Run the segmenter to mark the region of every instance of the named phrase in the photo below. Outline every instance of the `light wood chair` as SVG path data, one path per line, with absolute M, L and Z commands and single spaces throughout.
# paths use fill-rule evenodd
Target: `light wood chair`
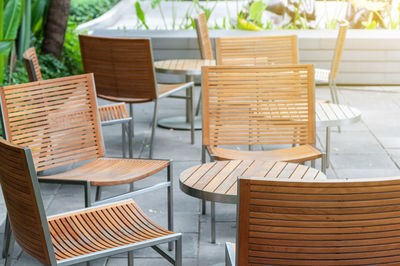
M 114 38 L 84 35 L 79 35 L 80 45 L 84 69 L 86 73 L 94 73 L 96 83 L 97 95 L 101 98 L 116 102 L 125 102 L 130 104 L 130 113 L 133 114 L 133 104 L 137 103 L 154 102 L 154 108 L 149 156 L 152 157 L 154 147 L 153 143 L 157 118 L 157 105 L 159 99 L 167 97 L 182 99 L 186 100 L 189 112 L 191 141 L 194 142 L 193 94 L 194 82 L 175 84 L 157 84 L 155 77 L 155 72 L 153 64 L 153 57 L 150 39 L 128 38 Z M 182 90 L 186 90 L 187 96 L 172 95 Z
M 168 189 L 168 229 L 173 231 L 172 180 L 172 168 L 170 160 L 159 160 L 104 158 L 104 146 L 101 133 L 94 87 L 93 74 L 81 75 L 41 81 L 23 84 L 1 87 L 0 91 L 2 112 L 5 125 L 6 138 L 14 144 L 28 146 L 32 149 L 34 164 L 37 172 L 75 163 L 81 164 L 88 160 L 92 161 L 71 170 L 52 175 L 39 176 L 40 182 L 84 185 L 84 192 L 85 206 L 110 202 L 120 199 L 131 198 L 136 195 L 164 188 Z M 117 196 L 101 200 L 101 188 L 105 186 L 111 186 L 131 183 L 145 178 L 159 172 L 167 168 L 167 180 L 149 187 L 134 191 L 132 185 L 130 192 Z M 91 199 L 91 186 L 97 187 L 95 204 Z
M 180 233 L 175 233 L 165 229 L 156 224 L 140 210 L 133 200 L 129 200 L 75 211 L 47 217 L 45 212 L 38 182 L 32 157 L 33 152 L 29 149 L 9 143 L 0 138 L 0 180 L 12 230 L 11 238 L 16 240 L 22 249 L 44 265 L 69 265 L 88 261 L 121 253 L 128 252 L 128 265 L 133 266 L 133 251 L 140 248 L 151 247 L 175 265 L 182 265 L 182 237 Z M 156 245 L 164 243 L 172 243 L 176 242 L 175 257 Z M 5 265 L 11 265 L 11 255 L 13 244 L 8 249 Z
M 255 178 L 240 178 L 238 189 L 239 193 L 237 221 L 237 243 L 235 248 L 228 242 L 226 252 L 232 256 L 226 258 L 227 265 L 248 265 L 399 265 L 400 259 L 400 222 L 400 177 L 374 179 L 344 180 L 305 180 L 300 182 L 269 180 L 261 180 Z
M 117 104 L 112 104 L 98 107 L 100 116 L 101 125 L 104 126 L 117 124 L 121 124 L 122 130 L 122 154 L 125 159 L 126 155 L 126 149 L 125 145 L 126 141 L 125 137 L 127 136 L 128 140 L 128 144 L 129 156 L 131 159 L 133 156 L 133 132 L 130 131 L 129 123 L 131 123 L 132 119 L 129 115 L 124 103 L 119 103 Z M 31 82 L 43 80 L 38 59 L 35 48 L 31 47 L 24 52 L 23 56 L 25 64 L 29 79 Z
M 268 36 L 248 37 L 216 38 L 216 43 L 217 65 L 257 66 L 283 64 L 298 64 L 298 54 L 297 35 L 285 35 L 283 36 Z
M 200 51 L 201 59 L 206 60 L 215 60 L 211 42 L 209 35 L 209 33 L 207 23 L 207 19 L 205 13 L 201 13 L 196 17 L 194 19 L 196 30 L 197 38 Z M 198 116 L 200 111 L 202 98 L 202 92 L 200 92 L 199 98 L 197 103 L 195 115 Z
M 343 50 L 345 40 L 347 31 L 349 24 L 348 22 L 344 20 L 340 24 L 334 52 L 330 70 L 315 68 L 316 75 L 315 76 L 315 80 L 317 84 L 328 84 L 330 91 L 333 103 L 339 104 L 339 99 L 336 84 L 336 79 L 339 71 L 339 67 Z
M 203 13 L 201 13 L 194 19 L 196 28 L 197 38 L 201 56 L 201 60 L 202 59 L 214 60 L 214 56 L 208 30 L 206 15 Z
M 212 160 L 257 159 L 300 163 L 321 158 L 322 162 L 322 171 L 325 172 L 325 157 L 315 146 L 314 76 L 313 65 L 277 65 L 275 66 L 226 66 L 202 67 L 203 101 L 203 134 L 202 161 L 206 162 L 206 150 Z M 232 146 L 262 145 L 273 146 L 271 145 L 292 145 L 292 147 L 261 151 L 248 151 L 232 148 Z

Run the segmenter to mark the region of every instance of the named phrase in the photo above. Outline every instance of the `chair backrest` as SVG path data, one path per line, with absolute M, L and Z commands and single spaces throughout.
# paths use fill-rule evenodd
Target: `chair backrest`
M 203 67 L 202 72 L 203 98 L 203 145 L 243 145 L 286 144 L 315 144 L 314 77 L 314 70 L 312 65 L 277 65 L 275 66 L 227 66 Z
M 340 23 L 338 35 L 336 42 L 333 59 L 332 61 L 329 79 L 330 83 L 331 82 L 335 80 L 338 74 L 339 68 L 340 63 L 344 45 L 344 42 L 346 38 L 346 35 L 349 24 L 347 21 L 344 20 Z
M 1 87 L 0 93 L 7 139 L 17 145 L 27 146 L 31 147 L 35 166 L 37 171 L 45 170 L 53 167 L 104 156 L 104 152 L 95 94 L 94 83 L 92 74 L 81 75 L 47 80 L 23 84 Z
M 118 101 L 124 101 L 124 98 L 147 98 L 151 100 L 157 98 L 156 88 L 155 73 L 153 65 L 152 49 L 150 39 L 128 38 L 115 38 L 84 35 L 79 35 L 80 45 L 84 70 L 87 73 L 93 73 L 96 81 L 97 95 L 102 98 L 111 99 Z
M 239 182 L 238 229 L 237 256 L 237 265 L 271 265 L 379 265 L 383 264 L 398 265 L 400 258 L 400 177 L 395 178 L 351 180 L 302 181 L 296 182 L 291 181 L 263 180 L 255 178 L 241 178 Z
M 36 51 L 34 47 L 31 47 L 24 52 L 23 57 L 28 75 L 29 79 L 29 81 L 33 82 L 34 81 L 38 81 L 42 80 L 42 77 L 40 69 L 39 62 L 37 56 Z
M 33 163 L 30 149 L 17 146 L 10 143 L 0 138 L 0 181 L 11 227 L 15 238 L 22 249 L 45 265 L 55 265 L 55 257 L 41 195 Z
M 298 64 L 298 54 L 297 35 L 287 35 L 285 36 L 270 36 L 248 37 L 218 38 L 216 39 L 216 43 L 217 65 L 261 65 L 284 64 Z
M 209 39 L 209 34 L 207 25 L 207 21 L 205 13 L 201 13 L 194 19 L 195 21 L 197 37 L 200 50 L 201 58 L 204 59 L 210 60 L 214 60 L 214 57 L 210 37 Z

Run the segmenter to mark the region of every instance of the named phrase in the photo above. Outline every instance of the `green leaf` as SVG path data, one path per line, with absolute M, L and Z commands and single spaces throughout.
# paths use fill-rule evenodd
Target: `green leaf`
M 152 9 L 154 9 L 158 6 L 160 5 L 161 1 L 162 0 L 151 0 L 151 5 Z
M 0 55 L 7 56 L 8 56 L 8 55 L 13 44 L 13 41 L 0 41 Z
M 3 38 L 12 40 L 16 39 L 17 34 L 21 21 L 23 12 L 23 8 L 24 0 L 9 0 L 6 5 L 4 9 L 4 13 Z
M 45 11 L 47 7 L 48 1 L 46 0 L 34 0 L 36 1 L 32 1 L 31 14 L 31 21 L 32 33 L 34 34 L 41 30 L 43 21 L 43 16 L 45 15 Z
M 264 11 L 266 6 L 264 4 L 262 0 L 259 1 L 255 2 L 254 2 L 251 4 L 249 12 L 249 16 L 251 20 L 261 25 L 261 20 L 263 12 Z
M 136 14 L 137 16 L 142 23 L 145 27 L 146 29 L 150 29 L 149 28 L 145 21 L 145 15 L 141 7 L 139 2 L 137 0 L 135 4 Z

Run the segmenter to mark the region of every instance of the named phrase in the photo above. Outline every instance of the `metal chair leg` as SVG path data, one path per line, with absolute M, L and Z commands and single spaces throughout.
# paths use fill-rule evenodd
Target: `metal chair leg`
M 128 131 L 128 140 L 129 154 L 129 158 L 133 158 L 133 144 L 134 130 L 134 126 L 133 109 L 133 103 L 129 104 L 129 112 L 131 119 L 130 123 L 130 127 Z
M 155 129 L 157 121 L 157 105 L 158 103 L 156 99 L 154 102 L 154 107 L 152 125 L 151 134 L 150 143 L 150 147 L 149 158 L 152 159 L 153 151 L 153 146 L 155 131 Z
M 315 162 L 316 164 L 315 160 L 312 160 L 311 163 L 311 167 L 314 168 L 315 168 Z
M 202 200 L 202 215 L 205 215 L 206 213 L 206 200 L 202 199 L 201 202 Z
M 326 154 L 323 154 L 322 158 L 321 159 L 321 170 L 325 175 L 326 173 L 326 169 L 327 161 Z
M 180 236 L 175 242 L 175 247 L 176 245 L 175 252 L 175 265 L 178 266 L 182 266 L 182 237 Z
M 6 258 L 7 254 L 8 247 L 10 242 L 10 238 L 11 234 L 12 234 L 10 225 L 8 217 L 8 214 L 6 214 L 5 225 L 4 235 L 3 244 L 2 254 L 2 258 Z
M 122 143 L 122 154 L 123 158 L 126 158 L 126 149 L 125 145 L 126 141 L 126 135 L 125 137 L 126 132 L 125 123 L 122 123 L 121 126 Z
M 168 206 L 168 230 L 173 231 L 174 227 L 173 212 L 173 173 L 172 162 L 170 162 L 170 164 L 168 167 L 167 172 L 168 170 L 167 177 L 168 182 L 170 182 L 170 186 L 167 188 Z M 173 242 L 169 242 L 168 245 L 169 252 L 170 251 L 172 251 L 173 247 Z
M 202 102 L 202 88 L 200 88 L 200 92 L 198 102 L 197 104 L 195 116 L 198 116 L 201 108 Z
M 129 251 L 128 254 L 128 266 L 134 266 L 134 255 L 133 251 Z
M 194 140 L 195 136 L 194 137 L 195 132 L 194 127 L 194 109 L 193 111 L 194 105 L 194 85 L 190 88 L 189 97 L 189 107 L 190 125 L 191 143 L 192 144 L 194 144 Z
M 95 200 L 98 201 L 102 198 L 101 197 L 102 187 L 101 186 L 97 186 L 96 189 L 96 193 Z
M 14 249 L 15 240 L 12 232 L 10 233 L 9 242 L 6 251 L 5 261 L 4 265 L 6 266 L 10 266 L 12 261 L 12 257 Z

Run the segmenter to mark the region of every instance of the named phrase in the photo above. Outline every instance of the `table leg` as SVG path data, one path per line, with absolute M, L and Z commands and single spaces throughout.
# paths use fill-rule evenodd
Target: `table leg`
M 331 131 L 330 127 L 326 127 L 326 148 L 325 146 L 326 150 L 326 167 L 329 168 L 330 152 L 330 139 Z
M 186 105 L 185 103 L 186 109 L 186 114 L 183 116 L 177 116 L 169 117 L 161 119 L 158 120 L 158 126 L 170 129 L 170 128 L 180 130 L 189 130 L 191 129 L 191 125 L 190 120 L 191 112 L 194 112 L 193 108 L 194 110 L 193 97 L 191 102 L 188 98 L 186 101 Z M 195 121 L 194 119 L 193 124 L 195 130 L 199 130 L 202 129 L 202 121 L 200 117 L 195 117 Z M 186 91 L 186 97 L 190 97 L 188 96 L 194 97 L 194 88 L 187 88 Z M 194 76 L 192 75 L 186 75 L 185 78 L 186 82 L 190 82 L 194 81 Z M 194 140 L 194 133 L 191 133 L 192 137 L 193 136 L 192 140 L 193 138 Z M 193 140 L 192 145 L 194 142 Z
M 216 227 L 215 212 L 215 202 L 211 201 L 211 243 L 215 244 L 216 242 L 216 230 L 215 225 Z

